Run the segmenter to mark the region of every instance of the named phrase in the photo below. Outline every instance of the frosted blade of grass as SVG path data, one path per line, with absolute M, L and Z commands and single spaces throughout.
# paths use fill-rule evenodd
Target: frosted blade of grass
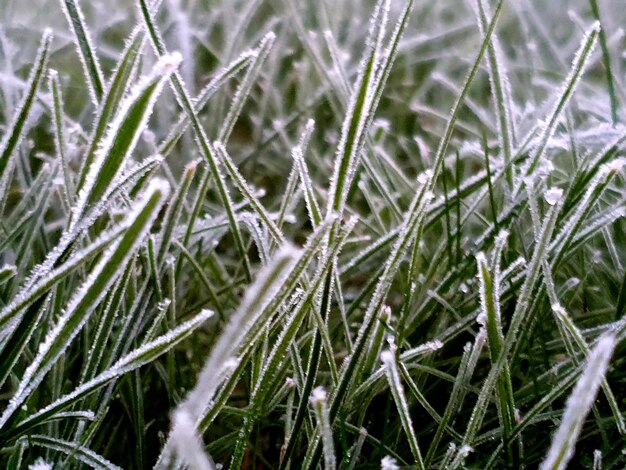
M 52 31 L 46 30 L 42 37 L 38 51 L 27 81 L 27 88 L 15 113 L 11 118 L 10 122 L 4 131 L 4 135 L 0 144 L 0 200 L 4 200 L 4 192 L 12 165 L 12 158 L 20 144 L 25 130 L 24 128 L 34 102 L 46 69 L 52 40 Z
M 594 49 L 600 28 L 599 22 L 595 22 L 586 32 L 580 47 L 575 56 L 572 66 L 559 95 L 552 110 L 543 123 L 540 135 L 538 141 L 530 155 L 530 159 L 523 169 L 523 176 L 530 176 L 535 170 L 544 156 L 549 142 L 555 131 L 558 123 L 565 108 L 577 87 L 585 71 L 586 66 Z M 523 180 L 519 180 L 517 186 L 516 193 L 519 193 L 520 185 Z
M 70 26 L 85 75 L 88 86 L 90 96 L 94 104 L 98 105 L 102 99 L 104 92 L 104 80 L 94 47 L 88 33 L 88 29 L 81 9 L 76 0 L 60 0 L 63 12 Z
M 77 252 L 68 260 L 53 270 L 48 270 L 39 277 L 38 272 L 45 269 L 44 264 L 35 267 L 31 273 L 31 277 L 36 277 L 36 282 L 32 283 L 26 282 L 13 299 L 0 312 L 0 330 L 3 330 L 22 310 L 30 305 L 41 296 L 50 290 L 59 282 L 77 269 L 82 266 L 94 256 L 116 240 L 128 229 L 129 223 L 116 226 L 103 234 L 82 251 Z
M 481 388 L 464 436 L 464 444 L 471 446 L 481 426 L 488 407 L 488 400 L 507 360 L 509 354 L 517 340 L 522 326 L 530 322 L 529 317 L 529 307 L 532 295 L 539 277 L 542 263 L 545 258 L 563 202 L 561 197 L 550 206 L 542 226 L 538 234 L 535 248 L 530 262 L 526 270 L 526 276 L 522 285 L 510 323 L 509 329 L 504 340 L 502 351 L 490 370 Z
M 513 186 L 513 169 L 512 165 L 513 143 L 513 138 L 511 112 L 509 108 L 510 98 L 509 84 L 504 64 L 502 58 L 502 54 L 497 36 L 492 33 L 492 37 L 488 49 L 487 53 L 489 76 L 493 100 L 498 122 L 498 136 L 504 161 L 506 178 L 510 190 Z M 484 35 L 488 25 L 488 6 L 484 0 L 477 0 L 477 5 L 479 25 L 482 34 Z
M 94 392 L 101 389 L 104 385 L 128 373 L 154 361 L 159 357 L 172 349 L 182 341 L 189 337 L 193 332 L 213 316 L 213 312 L 209 310 L 203 310 L 194 317 L 180 325 L 122 357 L 110 367 L 75 389 L 44 408 L 32 414 L 20 422 L 5 435 L 7 439 L 21 434 L 34 427 L 42 424 L 60 412 L 77 403 L 84 398 Z
M 225 315 L 217 294 L 213 286 L 202 268 L 198 263 L 195 258 L 181 243 L 175 240 L 173 242 L 190 264 L 199 277 L 202 283 L 206 288 L 218 314 L 221 321 L 225 321 L 226 319 Z
M 250 62 L 257 54 L 257 49 L 243 53 L 236 59 L 225 67 L 199 92 L 193 103 L 195 112 L 200 113 L 213 96 L 218 92 L 221 87 L 247 67 L 249 66 Z M 189 125 L 189 118 L 187 114 L 183 114 L 168 135 L 158 146 L 158 152 L 164 156 L 168 156 L 182 136 Z
M 87 207 L 105 196 L 113 181 L 117 178 L 127 158 L 133 151 L 141 135 L 147 124 L 157 98 L 161 91 L 165 81 L 178 67 L 182 59 L 178 53 L 160 59 L 152 71 L 139 82 L 121 103 L 118 111 L 101 143 L 90 167 L 86 169 L 86 176 L 83 185 L 78 187 L 78 199 L 71 222 L 75 225 L 85 213 Z
M 63 196 L 64 195 L 67 208 L 71 207 L 74 194 L 71 172 L 66 147 L 64 126 L 63 119 L 64 114 L 63 105 L 63 100 L 57 72 L 51 70 L 49 74 L 49 88 L 52 94 L 54 139 L 56 154 L 61 161 L 64 180 Z
M 602 451 L 598 450 L 594 450 L 593 458 L 593 470 L 602 470 Z
M 270 263 L 257 274 L 257 279 L 253 285 L 247 289 L 245 297 L 236 313 L 232 317 L 206 361 L 195 388 L 190 393 L 187 398 L 178 408 L 193 416 L 197 426 L 201 426 L 211 411 L 210 403 L 221 381 L 228 379 L 232 384 L 232 388 L 237 382 L 237 377 L 230 374 L 241 374 L 241 368 L 245 362 L 242 358 L 248 357 L 264 325 L 280 308 L 296 287 L 301 277 L 314 259 L 334 222 L 334 217 L 324 222 L 309 239 L 303 250 L 299 251 L 288 245 L 279 249 Z M 166 466 L 172 457 L 172 439 L 171 434 L 157 462 L 158 469 Z M 237 371 L 228 370 L 224 378 L 222 371 L 237 355 L 240 359 Z
M 276 36 L 273 32 L 269 32 L 262 40 L 255 52 L 254 56 L 250 58 L 250 64 L 242 81 L 235 95 L 231 106 L 220 128 L 218 135 L 217 140 L 226 143 L 229 139 L 233 129 L 254 84 L 258 78 L 262 68 L 268 57 L 275 42 Z
M 224 145 L 220 142 L 215 142 L 214 147 L 228 173 L 235 183 L 241 193 L 255 211 L 266 227 L 274 240 L 277 244 L 281 244 L 285 242 L 285 238 L 280 229 L 278 228 L 270 215 L 256 196 L 243 176 L 239 171 L 229 155 Z
M 399 45 L 409 21 L 411 12 L 414 4 L 414 0 L 405 0 L 405 5 L 401 13 L 396 25 L 384 50 L 380 52 L 381 56 L 376 79 L 372 105 L 372 110 L 369 115 L 369 121 L 366 125 L 366 130 L 370 127 L 374 117 L 374 113 L 378 106 L 382 97 L 384 89 L 396 59 L 399 51 Z M 381 42 L 385 32 L 382 25 L 378 36 Z
M 611 61 L 611 57 L 607 42 L 605 28 L 601 26 L 599 33 L 599 40 L 602 52 L 602 57 L 606 75 L 607 85 L 607 89 L 610 101 L 612 123 L 614 125 L 619 122 L 619 115 L 618 113 L 619 103 L 615 88 Z M 601 21 L 599 8 L 597 0 L 589 0 L 592 14 L 595 19 L 600 25 Z
M 121 468 L 106 459 L 100 455 L 83 446 L 78 442 L 69 442 L 64 440 L 51 437 L 44 435 L 34 434 L 36 435 L 29 435 L 25 441 L 30 446 L 35 446 L 44 448 L 53 451 L 60 452 L 69 456 L 85 465 L 98 470 L 121 470 Z
M 358 437 L 357 441 L 353 447 L 350 451 L 349 455 L 346 455 L 342 468 L 345 464 L 347 458 L 351 459 L 347 463 L 347 470 L 354 470 L 361 455 L 362 448 L 368 434 L 367 430 L 365 428 L 361 428 Z
M 327 399 L 327 392 L 321 387 L 318 388 L 314 389 L 310 398 L 311 404 L 314 409 L 315 414 L 322 437 L 323 444 L 324 464 L 324 470 L 336 470 L 336 459 L 333 438 L 332 428 L 329 417 L 329 413 Z
M 115 325 L 115 318 L 117 313 L 121 307 L 123 300 L 126 294 L 131 275 L 136 267 L 134 262 L 129 262 L 125 271 L 110 292 L 108 293 L 104 303 L 105 307 L 100 316 L 95 333 L 92 337 L 90 349 L 81 371 L 80 383 L 83 383 L 93 378 L 102 367 L 107 365 L 102 363 L 106 348 Z
M 487 334 L 485 329 L 481 328 L 476 336 L 473 344 L 467 342 L 464 347 L 457 374 L 454 381 L 453 387 L 441 420 L 430 443 L 425 460 L 425 465 L 430 466 L 434 458 L 447 427 L 449 427 L 460 407 L 463 403 L 465 395 L 463 389 L 470 380 L 473 375 L 478 359 L 486 342 L 486 338 Z
M 479 69 L 480 65 L 489 45 L 502 9 L 503 0 L 499 0 L 497 4 L 489 25 L 486 29 L 480 49 L 467 76 L 459 94 L 452 108 L 442 137 L 436 151 L 432 167 L 433 176 L 429 185 L 429 190 L 433 189 L 436 181 L 442 171 L 443 163 L 459 114 L 467 96 L 471 85 Z
M 501 285 L 500 266 L 500 259 L 508 236 L 508 232 L 502 232 L 497 238 L 493 258 L 491 270 L 489 269 L 485 255 L 481 253 L 477 254 L 478 275 L 480 283 L 480 294 L 482 310 L 478 320 L 486 327 L 492 365 L 493 366 L 502 352 L 504 340 L 502 329 L 500 306 L 500 289 Z M 513 451 L 513 459 L 517 460 L 515 449 L 511 449 L 508 440 L 515 423 L 515 405 L 512 388 L 509 362 L 505 359 L 496 389 L 501 422 L 504 432 L 504 439 L 507 444 L 507 453 Z
M 253 325 L 258 322 L 265 309 L 272 304 L 273 299 L 283 286 L 301 254 L 290 246 L 280 249 L 269 264 L 261 270 L 257 276 L 255 283 L 248 289 L 241 305 L 236 313 L 232 315 L 229 322 L 209 356 L 198 379 L 196 387 L 192 390 L 185 401 L 178 408 L 190 415 L 194 421 L 204 410 L 217 389 L 220 372 L 226 362 L 234 358 Z
M 299 201 L 300 195 L 298 181 L 298 173 L 295 162 L 294 162 L 290 171 L 281 200 L 276 223 L 277 227 L 282 230 L 285 222 L 293 218 L 288 213 L 295 205 Z
M 157 269 L 160 270 L 164 262 L 172 241 L 174 231 L 179 222 L 184 206 L 187 195 L 199 164 L 201 160 L 196 160 L 186 165 L 181 181 L 168 206 L 164 219 L 159 239 L 159 245 L 157 259 Z
M 565 309 L 555 301 L 556 297 L 552 288 L 547 288 L 552 304 L 552 310 L 557 320 L 564 328 L 574 341 L 579 349 L 588 356 L 591 352 L 581 332 L 573 322 Z M 604 377 L 601 382 L 602 389 L 606 397 L 607 401 L 615 419 L 617 429 L 622 435 L 626 433 L 626 424 L 623 416 L 621 412 L 616 398 L 607 380 Z M 544 276 L 548 283 L 553 284 L 552 277 L 546 262 L 544 266 Z M 572 359 L 577 366 L 579 361 L 572 355 Z
M 368 345 L 367 350 L 364 354 L 365 358 L 360 373 L 371 374 L 380 358 L 386 331 L 390 322 L 392 316 L 391 307 L 384 305 L 381 312 L 378 317 L 378 321 L 374 328 Z
M 553 438 L 551 446 L 545 459 L 540 466 L 540 470 L 551 470 L 564 469 L 573 455 L 575 445 L 587 415 L 590 410 L 602 381 L 606 373 L 612 353 L 616 345 L 616 338 L 611 335 L 605 335 L 600 338 L 588 358 L 585 371 L 579 379 L 575 387 L 567 401 L 565 410 L 559 427 Z
M 155 180 L 126 219 L 131 221 L 128 229 L 120 239 L 108 250 L 72 299 L 55 325 L 41 344 L 35 357 L 25 372 L 16 391 L 0 418 L 0 428 L 4 427 L 8 421 L 13 419 L 16 411 L 37 387 L 51 368 L 68 347 L 89 317 L 93 310 L 97 306 L 136 251 L 143 240 L 169 191 L 169 186 L 163 180 Z
M 232 201 L 219 167 L 219 160 L 199 120 L 179 74 L 175 71 L 170 78 L 172 88 L 180 105 L 189 118 L 195 136 L 202 155 L 207 161 L 228 218 L 230 228 L 245 271 L 246 280 L 251 281 L 251 273 L 249 260 L 235 215 Z M 140 12 L 151 41 L 154 50 L 159 57 L 167 56 L 164 41 L 155 25 L 153 17 L 154 12 L 147 5 L 145 0 L 138 0 Z
M 337 147 L 326 212 L 327 216 L 332 213 L 343 214 L 348 194 L 357 164 L 357 159 L 363 145 L 367 130 L 367 124 L 370 120 L 370 114 L 374 112 L 374 96 L 377 85 L 377 76 L 380 59 L 380 51 L 382 47 L 382 37 L 385 31 L 389 4 L 389 0 L 379 0 L 370 21 L 370 27 L 366 44 L 366 50 L 359 65 L 357 76 L 348 107 L 342 126 L 340 141 Z
M 421 469 L 426 469 L 417 440 L 417 437 L 414 430 L 409 408 L 403 389 L 395 357 L 393 351 L 386 350 L 381 355 L 381 360 L 384 365 L 390 389 L 393 397 L 406 435 L 412 452 L 416 468 Z
M 557 295 L 550 264 L 546 259 L 542 263 L 543 274 L 547 292 L 557 324 L 560 328 L 562 338 L 566 345 L 566 349 L 575 364 L 578 365 L 580 361 L 577 359 L 576 352 L 570 340 L 570 337 L 579 349 L 587 355 L 590 355 L 590 350 L 583 336 L 580 331 L 572 321 L 566 311 L 561 305 Z M 618 404 L 616 399 L 607 381 L 603 378 L 601 382 L 602 388 L 610 408 L 615 418 L 616 426 L 621 435 L 626 433 L 626 425 Z M 537 203 L 533 194 L 529 194 L 529 200 L 532 214 L 538 213 Z M 598 415 L 598 411 L 594 407 L 594 414 Z M 591 190 L 595 189 L 595 185 L 592 185 Z M 537 221 L 533 221 L 535 225 L 538 225 Z M 601 177 L 603 172 L 598 172 Z
M 0 268 L 0 285 L 4 284 L 6 282 L 17 274 L 17 270 L 15 266 L 13 265 L 8 265 L 8 264 L 1 267 Z
M 591 208 L 591 203 L 595 200 L 599 198 L 608 183 L 617 172 L 626 165 L 626 159 L 622 158 L 618 158 L 612 162 L 602 165 L 593 179 L 588 183 L 587 188 L 583 195 L 579 200 L 577 204 L 574 212 L 568 220 L 564 223 L 562 228 L 551 245 L 550 249 L 556 253 L 565 253 L 565 249 L 580 230 L 585 219 Z M 563 257 L 557 255 L 557 260 Z
M 100 105 L 95 119 L 90 137 L 89 147 L 81 166 L 76 187 L 81 188 L 85 185 L 87 176 L 109 126 L 114 119 L 119 109 L 120 104 L 131 85 L 131 80 L 134 76 L 144 39 L 142 34 L 135 30 L 131 35 L 124 50 L 121 54 L 112 77 L 107 87 L 105 96 Z
M 360 268 L 364 263 L 394 241 L 398 237 L 399 231 L 399 227 L 390 230 L 384 235 L 373 242 L 354 256 L 340 267 L 340 274 L 344 276 L 349 274 Z
M 313 189 L 313 185 L 303 154 L 302 148 L 298 145 L 292 149 L 292 157 L 294 161 L 294 164 L 297 169 L 303 189 L 304 197 L 311 224 L 315 227 L 321 222 L 322 218 L 321 210 Z

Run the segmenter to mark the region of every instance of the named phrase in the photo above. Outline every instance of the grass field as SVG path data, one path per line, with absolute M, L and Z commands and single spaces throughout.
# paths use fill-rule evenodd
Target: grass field
M 381 0 L 1 0 L 0 9 L 0 467 L 9 469 L 92 468 L 418 469 L 623 468 L 626 464 L 626 365 L 622 343 L 626 336 L 625 34 L 626 11 L 620 1 Z

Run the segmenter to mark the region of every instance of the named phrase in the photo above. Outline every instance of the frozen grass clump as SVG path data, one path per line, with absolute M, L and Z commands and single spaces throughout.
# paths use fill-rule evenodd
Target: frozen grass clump
M 5 468 L 321 468 L 539 468 L 560 469 L 572 461 L 585 468 L 624 468 L 626 384 L 621 344 L 626 336 L 626 149 L 624 62 L 626 11 L 614 2 L 591 0 L 541 2 L 370 0 L 313 1 L 303 0 L 93 0 L 6 0 L 0 10 L 0 467 Z

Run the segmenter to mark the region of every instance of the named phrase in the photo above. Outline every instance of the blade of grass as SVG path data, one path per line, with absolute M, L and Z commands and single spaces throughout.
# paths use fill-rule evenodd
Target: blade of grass
M 43 78 L 44 77 L 53 37 L 51 31 L 47 30 L 43 34 L 35 60 L 27 81 L 27 90 L 24 94 L 18 107 L 4 133 L 0 146 L 0 200 L 4 200 L 5 189 L 12 165 L 12 160 L 16 150 L 19 146 L 24 134 L 26 121 L 30 113 Z
M 102 99 L 104 92 L 104 77 L 98 61 L 96 52 L 88 33 L 88 31 L 82 10 L 76 0 L 60 0 L 62 9 L 74 36 L 74 39 L 83 68 L 90 96 L 94 104 L 98 105 Z
M 616 338 L 610 334 L 601 337 L 588 358 L 585 372 L 581 376 L 568 399 L 561 423 L 553 439 L 549 452 L 539 468 L 543 470 L 549 470 L 564 469 L 573 455 L 574 447 L 587 415 L 590 410 L 602 381 L 606 373 L 610 359 L 616 344 Z

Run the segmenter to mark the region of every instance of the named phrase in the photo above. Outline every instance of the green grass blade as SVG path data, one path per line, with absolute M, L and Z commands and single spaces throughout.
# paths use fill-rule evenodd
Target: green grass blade
M 549 452 L 539 468 L 543 470 L 551 470 L 564 469 L 573 455 L 575 443 L 581 430 L 587 415 L 594 401 L 609 364 L 610 359 L 616 344 L 615 336 L 607 335 L 600 338 L 588 358 L 586 369 L 578 381 L 567 402 L 564 414 L 559 427 L 553 438 Z
M 42 37 L 39 48 L 28 79 L 27 90 L 24 94 L 18 107 L 6 129 L 0 145 L 0 200 L 4 200 L 4 193 L 12 163 L 12 159 L 21 141 L 25 131 L 25 125 L 29 115 L 44 76 L 50 51 L 53 36 L 50 30 L 46 30 Z
M 336 458 L 333 437 L 332 428 L 329 417 L 329 413 L 327 399 L 327 392 L 321 387 L 314 389 L 310 398 L 311 404 L 314 409 L 322 437 L 323 444 L 324 464 L 324 469 L 329 470 L 336 470 Z
M 119 110 L 110 125 L 108 132 L 104 137 L 90 167 L 86 169 L 86 176 L 83 185 L 77 188 L 79 196 L 76 206 L 73 211 L 72 221 L 74 225 L 83 217 L 88 207 L 105 196 L 119 175 L 125 161 L 135 148 L 153 110 L 155 102 L 161 91 L 165 81 L 175 70 L 182 60 L 179 54 L 163 57 L 149 74 L 144 77 L 133 89 L 126 99 L 121 102 Z
M 384 365 L 390 389 L 396 405 L 397 410 L 399 415 L 413 455 L 415 467 L 419 469 L 426 469 L 414 429 L 406 397 L 403 390 L 396 360 L 393 350 L 386 350 L 381 355 L 381 359 Z
M 88 86 L 90 96 L 94 104 L 98 105 L 102 99 L 104 91 L 104 78 L 98 61 L 96 52 L 89 36 L 88 31 L 82 10 L 76 0 L 60 0 L 62 9 L 73 34 L 79 56 L 84 70 L 85 76 Z
M 124 50 L 121 55 L 109 84 L 106 90 L 106 94 L 99 107 L 90 138 L 89 148 L 84 159 L 81 163 L 81 169 L 78 176 L 77 187 L 81 188 L 85 185 L 88 172 L 92 165 L 108 127 L 113 120 L 126 93 L 130 84 L 136 69 L 144 39 L 142 34 L 137 31 L 133 31 Z

